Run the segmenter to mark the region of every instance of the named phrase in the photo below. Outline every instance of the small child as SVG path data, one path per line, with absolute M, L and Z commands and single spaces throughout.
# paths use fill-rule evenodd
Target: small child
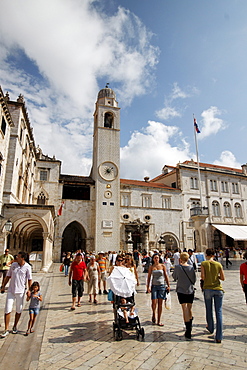
M 131 304 L 129 303 L 128 303 L 126 299 L 121 297 L 120 301 L 121 305 L 125 305 L 126 303 L 126 307 L 121 307 L 119 308 L 119 312 L 122 313 L 126 321 L 126 323 L 129 323 L 129 316 L 134 317 L 134 313 L 135 307 L 133 306 L 129 306 L 129 307 L 127 306 Z
M 34 332 L 32 328 L 33 328 L 35 321 L 37 315 L 38 315 L 40 308 L 40 303 L 42 300 L 42 296 L 40 292 L 39 293 L 40 287 L 40 286 L 38 282 L 33 282 L 28 292 L 27 293 L 27 301 L 29 301 L 30 299 L 29 312 L 30 318 L 28 324 L 28 328 L 26 332 L 25 336 L 28 336 L 29 332 L 32 333 Z

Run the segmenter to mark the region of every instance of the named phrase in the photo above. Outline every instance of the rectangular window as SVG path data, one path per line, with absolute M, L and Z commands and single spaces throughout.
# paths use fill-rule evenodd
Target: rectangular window
M 190 188 L 193 189 L 198 189 L 198 181 L 197 177 L 191 177 L 190 180 Z
M 210 190 L 213 191 L 217 191 L 217 181 L 215 180 L 210 180 Z
M 232 183 L 232 192 L 235 194 L 239 194 L 239 188 L 238 183 Z
M 162 197 L 162 207 L 166 209 L 171 209 L 171 197 Z
M 228 182 L 222 181 L 221 182 L 221 188 L 222 192 L 224 192 L 228 193 L 229 192 L 228 189 Z
M 121 193 L 121 206 L 130 206 L 130 193 Z
M 62 198 L 65 199 L 86 200 L 90 200 L 90 186 L 86 185 L 74 185 L 64 184 L 63 187 L 63 191 Z
M 142 195 L 142 206 L 145 208 L 150 208 L 151 206 L 151 195 L 144 195 L 146 194 Z
M 48 177 L 48 172 L 45 170 L 40 170 L 40 181 L 47 181 Z

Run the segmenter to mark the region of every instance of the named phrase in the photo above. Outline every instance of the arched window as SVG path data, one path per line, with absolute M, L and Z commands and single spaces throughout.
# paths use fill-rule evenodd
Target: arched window
M 231 217 L 231 210 L 230 203 L 228 202 L 224 202 L 224 213 L 225 217 Z
M 37 204 L 40 204 L 43 205 L 41 204 L 45 205 L 46 203 L 46 198 L 44 193 L 42 192 L 38 195 L 37 200 Z
M 242 218 L 242 212 L 241 205 L 239 203 L 235 203 L 234 207 L 235 209 L 235 216 L 238 218 Z
M 220 216 L 220 209 L 218 201 L 213 201 L 212 204 L 212 208 L 213 216 Z
M 104 127 L 111 128 L 113 127 L 113 114 L 109 112 L 106 112 L 104 116 Z

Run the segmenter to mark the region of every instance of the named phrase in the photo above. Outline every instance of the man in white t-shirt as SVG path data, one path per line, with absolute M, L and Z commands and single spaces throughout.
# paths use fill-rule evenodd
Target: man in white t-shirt
M 110 261 L 110 265 L 113 266 L 114 266 L 116 261 L 117 255 L 116 251 L 113 251 L 112 254 Z
M 188 250 L 189 258 L 187 262 L 188 264 L 193 266 L 194 270 L 196 271 L 198 267 L 197 260 L 197 259 L 192 249 L 190 249 Z
M 14 301 L 16 301 L 16 311 L 14 324 L 12 332 L 13 334 L 17 334 L 17 325 L 21 315 L 23 307 L 23 303 L 25 292 L 26 285 L 26 281 L 28 282 L 28 286 L 30 289 L 32 282 L 32 277 L 31 268 L 29 264 L 25 262 L 27 255 L 25 252 L 19 252 L 17 256 L 17 262 L 12 263 L 1 288 L 1 293 L 5 293 L 5 287 L 10 279 L 10 283 L 8 289 L 5 307 L 5 317 L 4 315 L 5 323 L 5 330 L 1 336 L 4 339 L 9 333 L 9 329 L 10 317 L 12 310 Z
M 173 254 L 174 262 L 174 266 L 179 265 L 180 254 L 178 249 L 176 249 L 174 255 Z

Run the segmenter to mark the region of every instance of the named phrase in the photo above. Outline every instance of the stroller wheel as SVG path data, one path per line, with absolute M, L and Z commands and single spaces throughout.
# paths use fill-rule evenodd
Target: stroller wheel
M 143 339 L 144 339 L 145 333 L 143 326 L 140 330 L 140 334 L 142 338 Z
M 137 328 L 136 330 L 136 338 L 138 341 L 140 336 L 140 332 Z
M 122 335 L 122 331 L 120 330 L 116 330 L 115 333 L 115 337 L 116 341 L 121 341 L 123 339 Z

